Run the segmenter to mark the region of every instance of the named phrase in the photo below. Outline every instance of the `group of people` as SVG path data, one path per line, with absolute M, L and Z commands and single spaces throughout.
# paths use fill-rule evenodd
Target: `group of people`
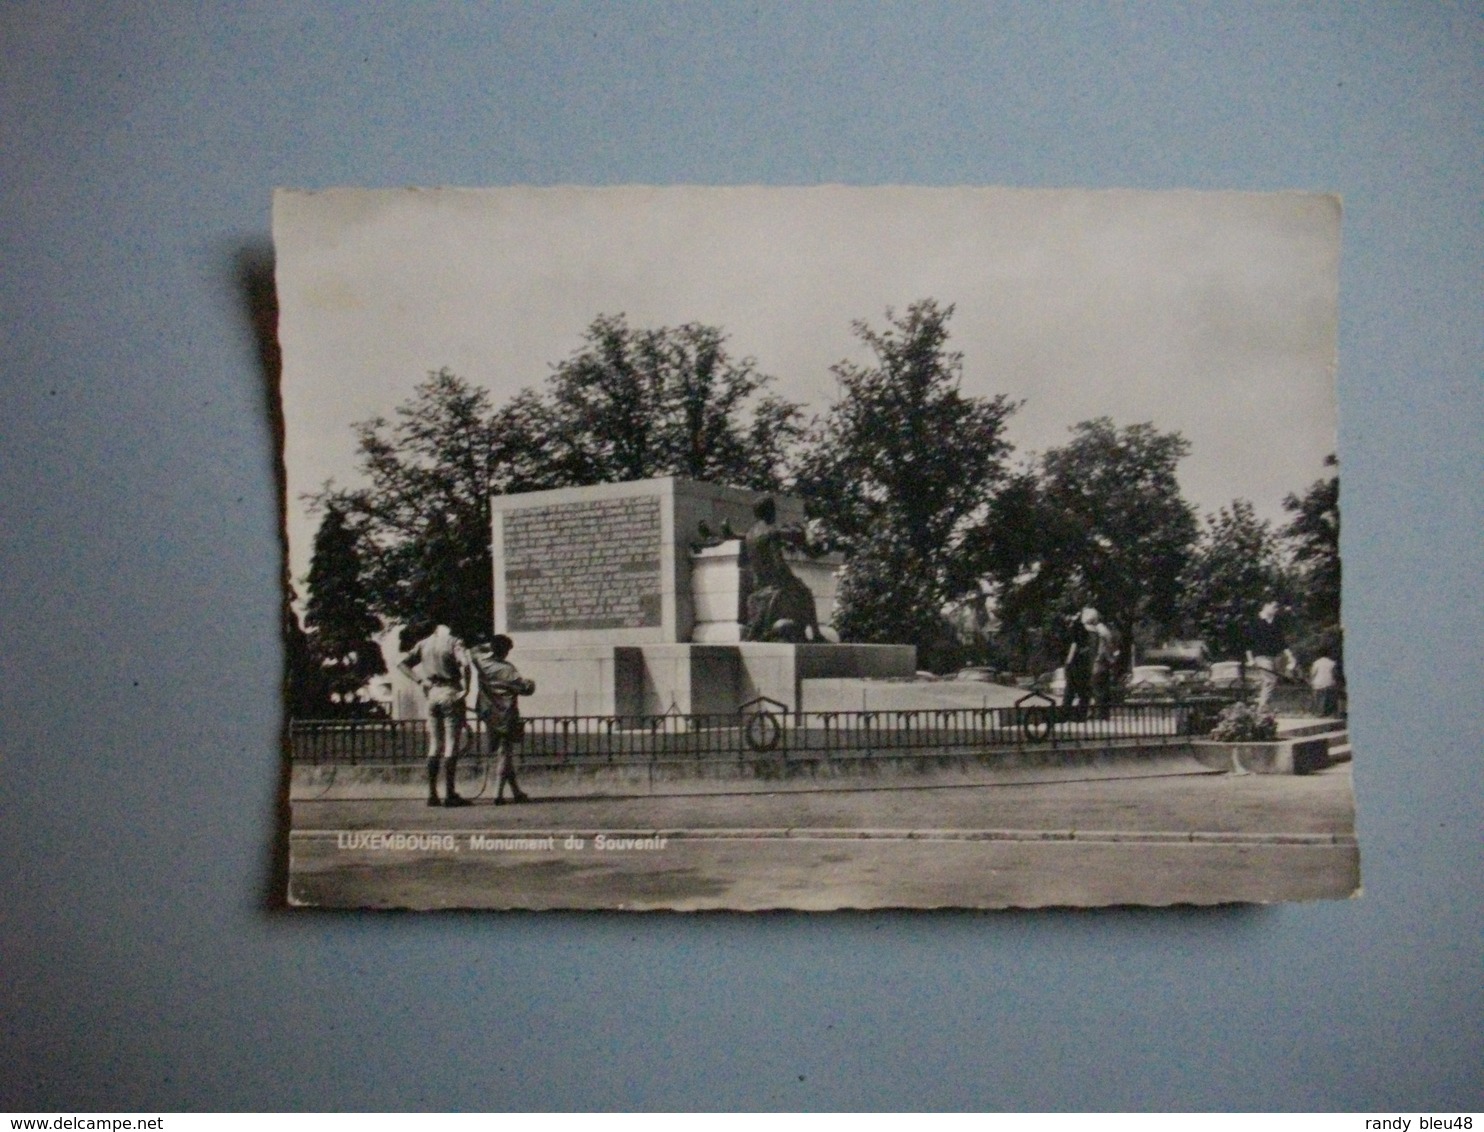
M 1097 608 L 1086 606 L 1070 621 L 1068 650 L 1065 659 L 1065 687 L 1062 706 L 1077 719 L 1086 719 L 1090 710 L 1095 710 L 1098 718 L 1107 719 L 1112 701 L 1119 650 L 1116 637 L 1102 620 Z
M 1062 707 L 1082 720 L 1092 711 L 1105 720 L 1114 694 L 1116 669 L 1120 653 L 1116 636 L 1102 620 L 1097 609 L 1089 605 L 1070 621 L 1065 666 L 1065 688 Z M 1257 678 L 1256 710 L 1265 712 L 1282 677 L 1297 675 L 1300 669 L 1279 618 L 1280 606 L 1276 600 L 1267 600 L 1246 631 L 1245 668 Z M 1337 661 L 1326 655 L 1315 658 L 1307 673 L 1315 713 L 1331 717 L 1338 711 L 1340 680 Z
M 520 736 L 519 696 L 535 693 L 535 683 L 523 678 L 508 658 L 514 642 L 504 634 L 485 635 L 467 646 L 445 625 L 439 624 L 432 633 L 417 642 L 399 661 L 399 670 L 418 684 L 427 699 L 428 755 L 427 760 L 428 806 L 463 807 L 472 803 L 456 791 L 456 772 L 466 715 L 472 702 L 476 714 L 485 722 L 490 754 L 497 757 L 495 805 L 505 804 L 505 787 L 510 788 L 510 801 L 517 803 L 528 800 L 517 781 L 513 748 Z M 440 773 L 445 786 L 441 800 L 438 789 Z
M 1248 671 L 1256 671 L 1258 683 L 1257 711 L 1265 711 L 1282 676 L 1300 676 L 1301 668 L 1289 645 L 1279 614 L 1281 609 L 1277 601 L 1269 600 L 1262 606 L 1258 616 L 1249 628 L 1245 661 Z M 1312 709 L 1320 716 L 1331 717 L 1339 713 L 1340 677 L 1338 661 L 1327 655 L 1320 655 L 1313 660 L 1307 671 L 1307 681 L 1310 689 Z

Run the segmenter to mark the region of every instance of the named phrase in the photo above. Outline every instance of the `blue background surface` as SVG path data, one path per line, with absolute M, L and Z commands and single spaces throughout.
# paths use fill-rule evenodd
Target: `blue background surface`
M 0 1108 L 833 1107 L 1454 1109 L 1484 1107 L 1484 871 L 1481 867 L 1480 555 L 1484 18 L 1477 4 L 1131 5 L 368 5 L 32 3 L 0 9 L 0 589 L 4 648 L 0 650 Z M 924 915 L 728 916 L 290 914 L 271 910 L 279 775 L 278 521 L 272 419 L 241 285 L 242 262 L 266 254 L 273 186 L 814 182 L 1338 190 L 1345 199 L 1340 375 L 1348 647 L 1365 897 L 1351 902 L 1268 908 Z

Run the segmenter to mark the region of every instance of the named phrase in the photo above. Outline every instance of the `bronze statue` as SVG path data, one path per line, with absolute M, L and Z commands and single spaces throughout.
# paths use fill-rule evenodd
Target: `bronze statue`
M 813 595 L 806 585 L 791 571 L 784 557 L 785 546 L 805 546 L 804 532 L 796 528 L 779 526 L 776 521 L 776 505 L 772 497 L 765 497 L 754 506 L 754 514 L 757 520 L 743 537 L 738 560 L 740 577 L 739 616 L 743 641 L 775 641 L 799 643 L 822 640 Z

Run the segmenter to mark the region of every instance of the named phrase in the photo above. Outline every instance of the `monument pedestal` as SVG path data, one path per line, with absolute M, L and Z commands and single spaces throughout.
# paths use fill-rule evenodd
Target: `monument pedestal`
M 916 648 L 910 645 L 753 643 L 736 644 L 738 673 L 736 707 L 762 695 L 782 703 L 792 711 L 802 711 L 802 685 L 804 680 L 820 678 L 912 678 L 916 667 Z
M 518 645 L 510 658 L 522 675 L 536 683 L 536 694 L 521 697 L 520 708 L 524 716 L 624 716 L 641 714 L 642 662 L 637 646 L 579 645 L 527 648 Z
M 673 477 L 492 497 L 496 630 L 514 637 L 513 664 L 538 687 L 521 705 L 527 716 L 731 715 L 747 701 L 763 696 L 800 711 L 803 681 L 818 678 L 912 677 L 917 659 L 913 646 L 827 643 L 756 643 L 739 641 L 740 543 L 735 539 L 696 550 L 704 532 L 747 530 L 754 522 L 758 492 Z M 812 592 L 820 633 L 830 636 L 841 557 L 788 555 L 789 568 Z M 775 498 L 778 521 L 792 526 L 804 523 L 803 501 L 782 496 Z
M 522 712 L 529 716 L 568 715 L 634 716 L 673 713 L 695 715 L 735 713 L 741 705 L 762 696 L 783 704 L 791 711 L 801 710 L 802 681 L 817 678 L 911 678 L 916 666 L 915 647 L 902 645 L 743 643 L 729 644 L 670 644 L 623 646 L 582 645 L 548 648 L 521 648 L 511 657 L 523 675 L 535 681 L 537 693 L 522 699 Z

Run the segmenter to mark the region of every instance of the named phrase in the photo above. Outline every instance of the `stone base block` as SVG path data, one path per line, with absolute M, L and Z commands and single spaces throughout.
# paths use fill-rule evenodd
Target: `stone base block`
M 806 712 L 894 711 L 913 710 L 967 710 L 1011 708 L 1026 695 L 1024 689 L 985 683 L 949 681 L 927 682 L 911 682 L 862 678 L 812 678 L 803 682 L 801 709 Z
M 748 701 L 764 696 L 783 704 L 791 711 L 800 711 L 803 681 L 817 678 L 910 677 L 915 670 L 916 654 L 913 646 L 879 645 L 739 643 L 612 646 L 583 645 L 551 648 L 517 648 L 511 658 L 523 675 L 535 681 L 537 693 L 522 700 L 522 711 L 526 716 L 700 714 L 731 714 Z
M 642 705 L 639 714 L 657 714 L 672 713 L 696 715 L 730 714 L 737 711 L 739 680 L 735 646 L 718 645 L 674 644 L 642 647 L 642 679 L 638 702 Z
M 741 625 L 734 620 L 722 620 L 699 623 L 692 630 L 692 638 L 695 643 L 716 644 L 734 644 L 741 643 Z
M 537 688 L 535 695 L 521 698 L 521 712 L 525 716 L 616 715 L 642 715 L 643 662 L 638 646 L 575 645 L 543 648 L 522 648 L 518 646 L 510 658 L 524 677 L 534 681 Z
M 824 678 L 911 677 L 915 671 L 916 647 L 892 645 L 744 643 L 736 646 L 740 671 L 738 705 L 761 696 L 783 703 L 792 711 L 804 710 L 802 695 L 804 681 Z
M 1305 775 L 1327 768 L 1331 763 L 1328 753 L 1328 740 L 1322 738 L 1283 740 L 1268 742 L 1232 742 L 1198 741 L 1191 744 L 1196 759 L 1208 767 L 1238 773 Z

